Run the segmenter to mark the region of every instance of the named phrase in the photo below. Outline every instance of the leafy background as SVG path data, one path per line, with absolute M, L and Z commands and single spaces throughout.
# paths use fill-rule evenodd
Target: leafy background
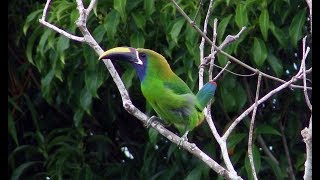
M 188 153 L 179 149 L 151 129 L 145 129 L 140 122 L 124 110 L 119 93 L 103 63 L 96 61 L 98 57 L 88 45 L 74 42 L 42 26 L 38 22 L 45 2 L 36 0 L 24 1 L 14 0 L 9 2 L 8 11 L 8 152 L 8 174 L 11 179 L 113 179 L 172 179 L 177 177 L 187 179 L 209 179 L 220 177 L 199 160 Z M 215 0 L 213 6 L 213 14 L 209 22 L 208 34 L 211 38 L 214 17 L 218 19 L 218 45 L 229 34 L 236 34 L 244 26 L 248 27 L 237 41 L 225 48 L 225 51 L 240 59 L 244 62 L 267 73 L 286 80 L 296 73 L 300 64 L 302 36 L 309 35 L 308 9 L 304 0 Z M 164 55 L 175 72 L 197 93 L 200 37 L 177 11 L 170 1 L 142 0 L 100 0 L 88 20 L 88 27 L 99 44 L 105 49 L 120 46 L 145 47 L 156 51 Z M 258 175 L 261 179 L 289 179 L 288 164 L 281 136 L 286 137 L 295 177 L 301 179 L 303 175 L 305 156 L 305 146 L 299 133 L 308 122 L 310 114 L 305 104 L 302 90 L 288 88 L 265 102 L 259 107 L 256 119 L 254 158 Z M 221 134 L 236 117 L 252 103 L 255 95 L 256 77 L 241 77 L 225 73 L 218 81 L 219 86 L 212 110 L 214 121 Z M 252 179 L 247 153 L 248 126 L 249 118 L 240 123 L 228 140 L 229 153 L 238 173 L 246 179 Z M 74 22 L 79 17 L 75 2 L 70 0 L 55 0 L 51 4 L 48 20 L 71 33 L 81 35 Z M 137 107 L 150 115 L 155 114 L 141 94 L 138 79 L 132 67 L 122 63 L 115 64 L 129 92 L 132 100 Z M 190 139 L 220 164 L 222 160 L 218 145 L 213 139 L 208 127 L 205 123 L 190 133 Z M 200 10 L 196 20 L 198 26 L 202 27 L 209 0 L 204 0 L 204 5 L 199 5 L 199 0 L 177 1 L 190 17 L 194 17 L 199 6 Z M 261 135 L 280 164 L 275 164 L 262 150 L 256 139 Z M 263 78 L 260 95 L 264 95 L 280 84 Z M 229 69 L 237 73 L 246 74 L 252 73 L 237 64 L 232 64 Z M 226 57 L 218 55 L 217 64 L 223 66 L 227 61 Z M 307 61 L 307 67 L 311 67 L 311 59 Z M 205 47 L 206 54 L 210 52 L 210 47 Z

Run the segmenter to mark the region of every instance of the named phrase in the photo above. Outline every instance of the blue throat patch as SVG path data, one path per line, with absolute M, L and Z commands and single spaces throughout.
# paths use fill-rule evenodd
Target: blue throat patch
M 141 60 L 143 61 L 143 65 L 135 64 L 137 63 L 132 63 L 132 64 L 136 71 L 140 80 L 141 83 L 144 79 L 146 74 L 147 61 L 145 59 Z

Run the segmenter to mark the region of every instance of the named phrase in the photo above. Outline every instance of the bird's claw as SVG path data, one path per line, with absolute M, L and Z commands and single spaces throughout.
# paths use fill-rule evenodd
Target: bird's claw
M 152 122 L 155 120 L 156 116 L 151 116 L 147 121 L 145 125 L 148 129 L 149 128 Z
M 186 131 L 185 133 L 180 139 L 178 143 L 179 150 L 180 148 L 183 144 L 183 143 L 188 141 L 188 140 L 187 136 L 189 131 Z

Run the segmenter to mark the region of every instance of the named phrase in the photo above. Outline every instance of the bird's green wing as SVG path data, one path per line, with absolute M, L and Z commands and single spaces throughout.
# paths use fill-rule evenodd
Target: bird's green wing
M 187 94 L 192 93 L 192 92 L 189 87 L 188 87 L 184 81 L 177 76 L 173 77 L 170 81 L 164 81 L 164 87 L 170 90 L 174 93 L 179 95 L 183 94 Z

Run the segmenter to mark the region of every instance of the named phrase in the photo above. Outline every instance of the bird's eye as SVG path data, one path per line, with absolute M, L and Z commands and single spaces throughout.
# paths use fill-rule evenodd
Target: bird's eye
M 146 54 L 144 53 L 140 53 L 140 57 L 145 58 L 146 56 Z

